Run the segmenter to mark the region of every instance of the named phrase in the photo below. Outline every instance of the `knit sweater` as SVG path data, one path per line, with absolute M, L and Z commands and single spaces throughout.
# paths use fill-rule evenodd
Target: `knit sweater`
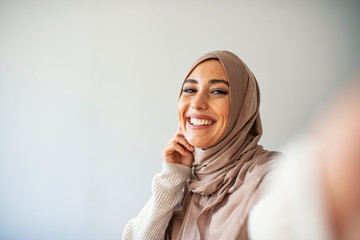
M 172 163 L 163 163 L 162 169 L 161 173 L 155 176 L 152 183 L 152 195 L 138 216 L 130 220 L 126 225 L 123 234 L 123 240 L 137 240 L 144 239 L 151 240 L 164 239 L 166 230 L 169 222 L 173 214 L 174 209 L 178 203 L 182 200 L 184 194 L 182 190 L 191 173 L 191 168 L 184 165 Z

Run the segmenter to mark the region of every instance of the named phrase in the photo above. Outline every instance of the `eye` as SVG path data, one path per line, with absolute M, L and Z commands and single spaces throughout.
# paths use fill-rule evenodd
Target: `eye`
M 215 89 L 210 92 L 213 94 L 220 95 L 224 95 L 228 94 L 228 91 L 223 89 Z
M 193 93 L 197 92 L 196 89 L 188 87 L 186 88 L 184 88 L 183 91 L 185 93 Z

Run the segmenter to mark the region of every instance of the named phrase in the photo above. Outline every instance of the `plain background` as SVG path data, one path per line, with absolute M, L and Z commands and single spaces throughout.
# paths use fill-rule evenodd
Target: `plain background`
M 192 62 L 206 52 L 225 49 L 234 52 L 246 63 L 258 79 L 262 95 L 261 112 L 264 134 L 261 142 L 266 149 L 277 150 L 291 137 L 301 133 L 313 116 L 329 97 L 356 75 L 360 65 L 360 5 L 358 1 L 255 1 L 108 1 L 8 1 L 0 0 L 0 239 L 120 239 L 125 224 L 132 217 L 136 216 L 151 194 L 151 179 L 161 168 L 161 148 L 172 136 L 177 126 L 177 101 L 181 84 Z

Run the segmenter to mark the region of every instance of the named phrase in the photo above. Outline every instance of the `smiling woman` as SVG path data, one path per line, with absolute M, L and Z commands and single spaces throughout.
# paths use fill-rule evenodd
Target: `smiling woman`
M 182 89 L 178 103 L 179 127 L 173 138 L 165 145 L 162 152 L 164 161 L 162 172 L 153 179 L 153 194 L 139 215 L 128 222 L 123 235 L 125 239 L 248 239 L 247 220 L 251 209 L 261 195 L 262 182 L 272 162 L 275 152 L 266 151 L 258 143 L 262 133 L 259 111 L 260 96 L 257 81 L 246 65 L 233 53 L 226 51 L 215 51 L 206 54 L 196 61 L 183 83 Z
M 221 64 L 218 60 L 208 60 L 201 63 L 193 70 L 184 83 L 182 92 L 178 104 L 178 109 L 181 129 L 186 139 L 192 145 L 201 148 L 208 148 L 216 144 L 219 140 L 227 127 L 230 107 L 229 94 L 229 84 L 225 73 Z

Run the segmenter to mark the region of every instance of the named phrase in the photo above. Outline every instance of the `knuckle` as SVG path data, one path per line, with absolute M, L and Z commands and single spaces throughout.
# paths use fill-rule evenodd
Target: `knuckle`
M 177 138 L 182 138 L 184 136 L 182 134 L 178 132 L 176 135 Z

